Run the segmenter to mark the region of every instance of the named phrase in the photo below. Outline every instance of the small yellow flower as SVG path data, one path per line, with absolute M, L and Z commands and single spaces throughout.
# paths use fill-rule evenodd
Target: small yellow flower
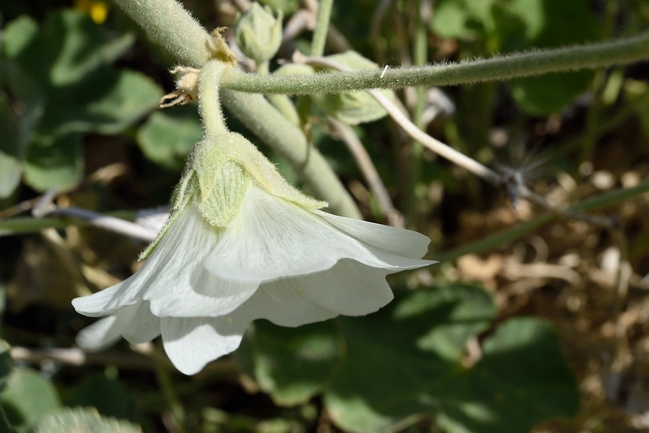
M 83 12 L 89 15 L 93 21 L 97 24 L 101 24 L 106 21 L 109 10 L 109 7 L 107 3 L 103 1 L 91 0 L 75 0 L 74 8 Z

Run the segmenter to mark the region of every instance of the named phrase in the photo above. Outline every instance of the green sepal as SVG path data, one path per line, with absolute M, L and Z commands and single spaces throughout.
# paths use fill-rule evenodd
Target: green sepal
M 247 139 L 238 133 L 227 132 L 213 137 L 207 137 L 195 146 L 190 156 L 190 165 L 196 174 L 200 191 L 200 203 L 210 202 L 208 196 L 224 189 L 232 188 L 232 185 L 216 185 L 220 182 L 243 182 L 240 178 L 225 178 L 226 172 L 221 174 L 220 171 L 225 164 L 229 162 L 237 164 L 248 179 L 255 182 L 255 185 L 271 194 L 299 205 L 308 210 L 313 210 L 325 207 L 326 203 L 314 199 L 302 193 L 286 181 L 278 172 L 275 166 Z M 245 194 L 243 187 L 238 184 L 234 187 L 243 194 Z M 228 198 L 232 204 L 238 201 L 234 198 Z M 229 170 L 227 176 L 234 175 Z M 221 217 L 215 220 L 223 220 Z
M 238 45 L 247 56 L 259 63 L 265 62 L 271 59 L 278 51 L 282 41 L 282 23 L 283 13 L 279 9 L 277 19 L 273 14 L 272 10 L 269 6 L 263 7 L 254 2 L 238 21 L 235 31 L 235 38 Z

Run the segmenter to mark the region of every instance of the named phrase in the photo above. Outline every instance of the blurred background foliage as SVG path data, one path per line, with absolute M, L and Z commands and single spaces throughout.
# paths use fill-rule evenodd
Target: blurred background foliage
M 240 349 L 191 378 L 175 373 L 157 344 L 131 348 L 124 342 L 100 354 L 83 355 L 74 345 L 74 335 L 91 320 L 74 314 L 69 300 L 119 282 L 137 269 L 141 243 L 69 220 L 34 225 L 28 213 L 43 192 L 57 186 L 56 203 L 132 218 L 137 211 L 166 205 L 190 149 L 203 133 L 194 105 L 157 110 L 158 99 L 174 87 L 169 71 L 175 62 L 113 5 L 96 0 L 0 0 L 2 30 L 0 68 L 0 275 L 2 320 L 0 326 L 0 430 L 15 432 L 101 431 L 242 432 L 418 432 L 483 433 L 648 431 L 649 420 L 649 63 L 444 89 L 405 89 L 390 94 L 405 107 L 420 128 L 481 162 L 523 178 L 529 188 L 560 205 L 574 205 L 614 219 L 614 229 L 551 214 L 497 190 L 414 144 L 362 94 L 294 98 L 301 128 L 330 161 L 368 219 L 385 223 L 388 219 L 329 117 L 348 123 L 367 150 L 406 225 L 432 237 L 430 258 L 443 260 L 429 269 L 392 278 L 396 301 L 378 313 L 362 318 L 342 318 L 289 330 L 260 320 L 250 327 Z M 649 4 L 642 0 L 355 0 L 335 3 L 326 54 L 365 65 L 396 66 L 471 59 L 538 48 L 550 48 L 632 35 L 649 29 Z M 308 53 L 314 13 L 313 0 L 262 0 L 298 29 L 288 36 L 269 70 L 274 73 L 296 48 Z M 247 0 L 184 1 L 185 5 L 208 29 L 233 25 L 237 12 L 249 4 Z M 261 145 L 289 181 L 301 183 L 288 165 Z M 252 137 L 232 115 L 227 116 L 231 128 Z M 244 68 L 254 69 L 254 62 L 241 58 Z M 352 49 L 371 62 L 349 54 L 339 54 Z

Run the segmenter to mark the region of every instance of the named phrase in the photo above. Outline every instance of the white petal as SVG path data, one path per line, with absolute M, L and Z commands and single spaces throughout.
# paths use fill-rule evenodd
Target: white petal
M 366 246 L 367 251 L 372 254 L 375 262 L 360 260 L 357 261 L 376 268 L 380 268 L 390 271 L 387 273 L 394 273 L 404 270 L 415 269 L 431 265 L 438 262 L 429 260 L 415 259 L 410 258 L 384 251 L 384 250 L 376 248 L 370 246 Z M 381 265 L 374 264 L 377 262 L 383 264 Z
M 112 345 L 121 337 L 119 325 L 117 323 L 117 317 L 113 315 L 102 319 L 83 329 L 79 333 L 76 338 L 77 344 L 84 349 L 93 352 L 102 350 Z
M 91 317 L 97 317 L 104 316 L 108 314 L 114 314 L 119 308 L 107 308 L 107 306 L 114 298 L 122 296 L 124 291 L 123 286 L 129 284 L 129 280 L 134 276 L 117 284 L 102 290 L 89 296 L 80 297 L 72 300 L 72 305 L 78 313 Z
M 389 262 L 378 258 L 371 247 L 367 247 L 357 240 L 335 228 L 315 213 L 303 209 L 296 205 L 251 186 L 239 214 L 232 224 L 220 237 L 216 246 L 205 260 L 205 265 L 209 271 L 225 279 L 245 281 L 271 281 L 281 278 L 319 272 L 330 268 L 341 258 L 351 258 L 369 266 L 398 270 L 426 266 L 429 262 L 420 261 L 398 260 L 388 253 L 381 255 Z
M 201 261 L 218 240 L 216 230 L 212 227 L 201 217 L 193 206 L 188 206 L 172 225 L 149 258 L 137 272 L 123 282 L 87 297 L 73 299 L 73 305 L 79 313 L 89 316 L 100 316 L 114 313 L 125 306 L 131 305 L 143 299 L 145 293 L 150 290 L 154 292 L 159 291 L 166 295 L 169 290 L 178 291 L 184 289 L 189 290 L 190 286 L 177 284 L 177 280 L 190 277 L 195 269 L 201 266 Z
M 393 293 L 385 278 L 387 271 L 369 267 L 351 260 L 346 259 L 338 262 L 332 269 L 315 274 L 295 278 L 295 284 L 300 287 L 308 300 L 326 309 L 344 315 L 357 316 L 372 313 L 386 305 L 394 298 Z
M 336 317 L 339 313 L 320 307 L 309 300 L 305 295 L 300 283 L 301 277 L 294 277 L 263 284 L 254 295 L 235 312 L 232 316 L 243 316 L 245 320 L 266 319 L 280 326 L 295 327 L 307 324 L 326 320 Z
M 151 314 L 147 302 L 139 302 L 139 303 L 122 308 L 115 314 L 100 320 L 82 330 L 77 337 L 77 343 L 86 350 L 95 351 L 101 350 L 113 344 L 122 336 L 130 342 L 134 344 L 150 341 L 155 338 L 160 334 L 160 326 L 159 319 Z
M 132 309 L 129 313 L 130 317 L 123 319 L 128 320 L 128 324 L 124 326 L 121 332 L 122 336 L 131 344 L 138 344 L 151 341 L 161 334 L 161 328 L 160 319 L 152 314 L 150 310 L 150 306 L 148 302 L 141 302 L 133 306 L 127 307 L 124 309 Z M 117 314 L 118 320 L 121 320 L 119 313 Z
M 260 283 L 255 281 L 236 281 L 223 279 L 207 271 L 204 266 L 189 266 L 174 277 L 166 281 L 161 280 L 153 287 L 147 290 L 143 298 L 151 302 L 151 312 L 158 317 L 215 317 L 229 314 L 254 294 Z
M 197 373 L 209 362 L 234 351 L 239 345 L 249 321 L 240 321 L 233 317 L 228 316 L 217 318 L 174 318 L 166 317 L 161 319 L 163 344 L 166 352 L 172 362 L 178 370 L 185 374 L 190 375 Z
M 410 230 L 402 229 L 334 215 L 321 211 L 314 211 L 330 224 L 338 229 L 360 241 L 364 244 L 398 255 L 414 259 L 420 259 L 427 253 L 430 240 L 426 235 Z

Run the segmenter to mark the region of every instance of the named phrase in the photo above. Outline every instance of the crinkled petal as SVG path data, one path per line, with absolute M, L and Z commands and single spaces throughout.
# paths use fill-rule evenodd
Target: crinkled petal
M 357 316 L 372 313 L 386 305 L 394 298 L 393 293 L 385 278 L 387 271 L 366 266 L 348 259 L 338 262 L 332 269 L 315 274 L 294 278 L 296 286 L 300 287 L 302 292 L 307 300 L 321 307 L 343 315 Z
M 77 336 L 77 343 L 86 350 L 93 351 L 100 351 L 113 344 L 122 336 L 130 342 L 136 344 L 150 341 L 157 337 L 160 333 L 160 320 L 149 312 L 149 306 L 147 302 L 138 302 L 137 304 L 131 305 L 123 308 L 115 314 L 102 319 L 83 329 Z
M 100 351 L 114 344 L 121 336 L 121 325 L 118 324 L 116 315 L 112 315 L 99 320 L 91 325 L 81 330 L 76 337 L 76 341 L 79 346 L 88 351 Z
M 317 214 L 251 186 L 238 216 L 221 236 L 217 244 L 205 260 L 205 265 L 209 271 L 225 279 L 245 281 L 262 281 L 267 282 L 282 278 L 313 273 L 329 269 L 341 258 L 351 258 L 372 267 L 400 270 L 424 266 L 431 262 L 415 261 L 409 258 L 397 259 L 395 254 L 383 252 L 380 259 L 374 252 L 375 248 L 366 246 L 354 238 L 333 227 Z
M 301 277 L 292 277 L 263 284 L 253 296 L 236 311 L 232 315 L 242 316 L 245 320 L 252 321 L 256 319 L 266 319 L 280 326 L 295 327 L 307 324 L 326 320 L 336 317 L 339 313 L 319 306 L 309 300 L 305 295 L 301 283 Z
M 197 373 L 209 362 L 234 351 L 239 345 L 249 321 L 237 319 L 236 315 L 217 318 L 177 318 L 165 317 L 161 319 L 162 327 L 162 336 L 165 351 L 176 368 L 183 373 L 189 375 Z
M 76 298 L 72 300 L 72 305 L 78 313 L 91 317 L 98 317 L 113 314 L 120 308 L 107 308 L 107 305 L 116 297 L 122 297 L 124 292 L 123 288 L 133 276 L 126 280 L 88 296 Z
M 321 211 L 315 211 L 315 213 L 337 229 L 358 240 L 364 244 L 393 254 L 402 256 L 413 259 L 419 259 L 427 253 L 430 240 L 426 235 L 410 230 L 402 229 L 334 215 Z
M 259 281 L 237 281 L 223 279 L 207 271 L 204 266 L 192 266 L 180 271 L 175 278 L 165 282 L 160 282 L 145 293 L 144 299 L 150 301 L 152 313 L 159 317 L 215 317 L 229 314 L 254 294 L 259 286 Z
M 132 309 L 130 316 L 130 321 L 121 332 L 122 336 L 131 344 L 139 344 L 153 340 L 161 334 L 161 329 L 160 318 L 154 316 L 151 312 L 150 306 L 148 302 L 140 302 L 133 306 L 127 307 L 124 309 Z M 118 313 L 118 320 L 121 320 Z
M 101 316 L 114 313 L 123 307 L 134 304 L 144 298 L 145 293 L 152 292 L 146 299 L 152 299 L 157 296 L 167 296 L 172 292 L 177 294 L 182 291 L 182 297 L 189 298 L 193 294 L 190 284 L 178 284 L 188 280 L 196 269 L 201 267 L 201 262 L 217 241 L 217 231 L 202 218 L 193 206 L 188 206 L 170 227 L 152 254 L 137 272 L 123 282 L 87 297 L 73 299 L 73 305 L 77 312 L 89 316 Z

